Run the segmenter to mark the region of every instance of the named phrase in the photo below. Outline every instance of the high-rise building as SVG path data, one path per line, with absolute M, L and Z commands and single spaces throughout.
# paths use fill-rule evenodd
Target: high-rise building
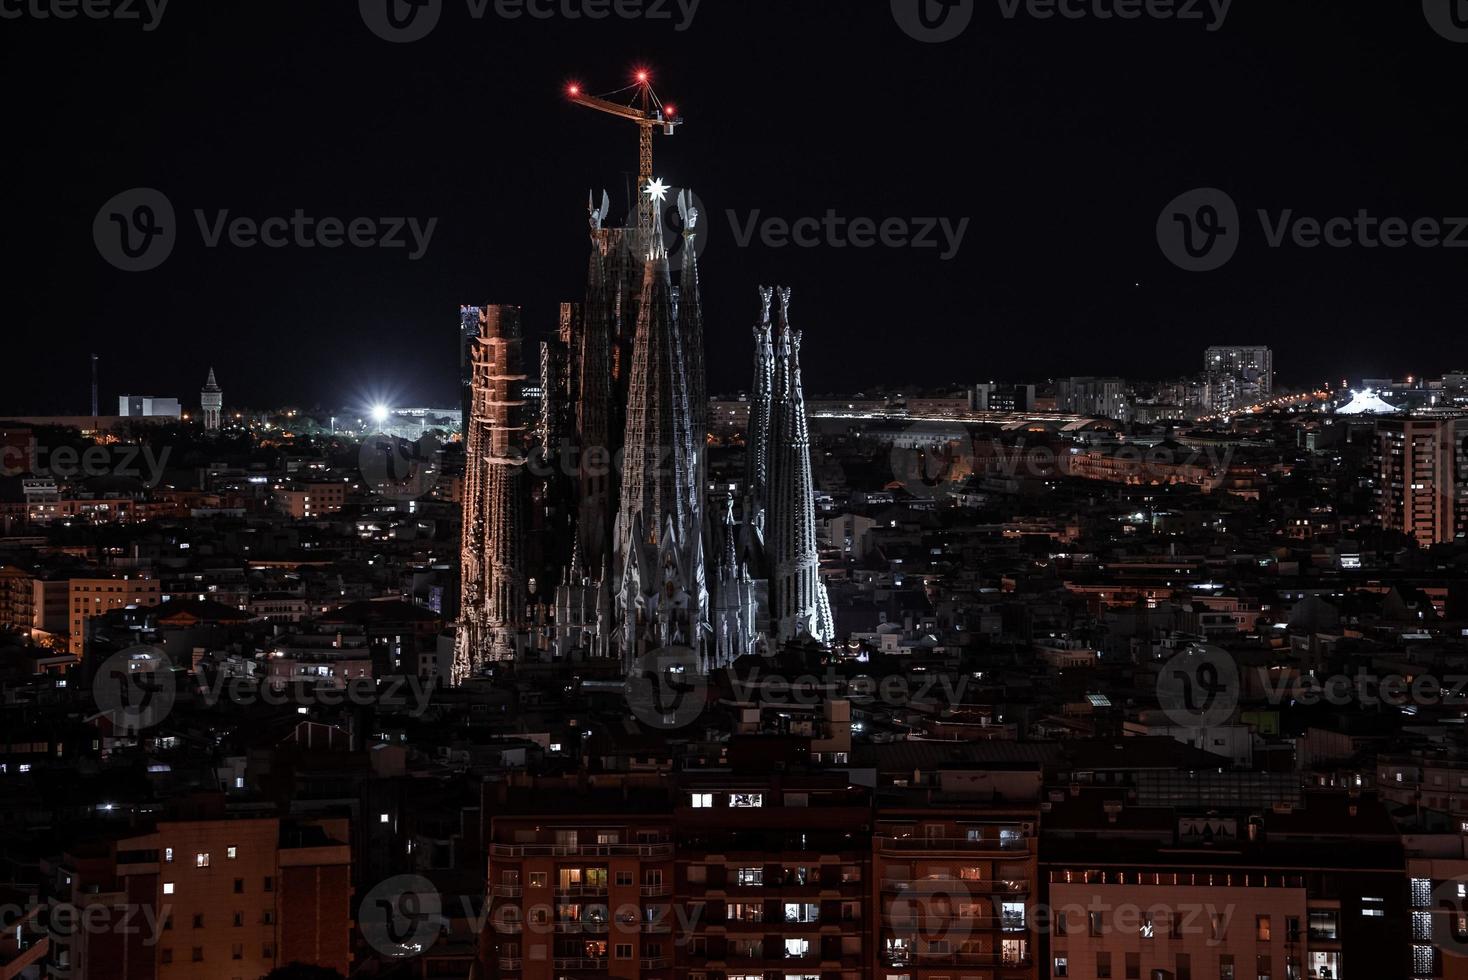
M 1227 412 L 1258 403 L 1272 396 L 1274 372 L 1272 349 L 1264 346 L 1211 346 L 1205 352 L 1204 371 L 1207 389 L 1207 408 L 1216 412 Z
M 1408 534 L 1423 548 L 1453 540 L 1468 530 L 1468 417 L 1447 415 L 1427 416 L 1398 416 L 1381 418 L 1376 425 L 1378 519 L 1383 528 Z
M 526 583 L 524 559 L 526 487 L 522 385 L 526 379 L 520 360 L 521 333 L 520 309 L 512 306 L 485 306 L 472 347 L 472 403 L 467 425 L 461 552 L 461 623 L 457 634 L 453 677 L 460 682 L 489 660 L 511 659 L 519 645 L 519 632 L 526 622 Z
M 1127 396 L 1127 385 L 1124 379 L 1112 377 L 1072 377 L 1056 381 L 1056 411 L 1123 420 L 1128 417 Z
M 203 424 L 207 431 L 218 431 L 221 423 L 222 407 L 223 398 L 222 391 L 216 380 L 214 369 L 211 366 L 205 386 L 201 389 L 200 400 Z
M 121 395 L 119 399 L 119 415 L 123 417 L 134 417 L 159 418 L 164 417 L 181 418 L 182 410 L 178 399 L 152 396 Z
M 981 411 L 1014 412 L 1033 411 L 1036 406 L 1035 385 L 1009 385 L 990 382 L 977 384 L 972 393 L 971 408 Z

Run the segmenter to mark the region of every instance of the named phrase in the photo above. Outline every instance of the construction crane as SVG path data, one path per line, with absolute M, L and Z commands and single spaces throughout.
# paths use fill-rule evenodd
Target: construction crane
M 658 203 L 646 191 L 653 180 L 653 131 L 661 126 L 664 135 L 671 136 L 683 121 L 672 104 L 662 102 L 651 86 L 651 72 L 639 68 L 634 74 L 632 84 L 623 89 L 600 96 L 587 95 L 578 83 L 568 84 L 567 93 L 571 102 L 634 122 L 639 126 L 640 150 L 638 189 L 638 226 L 649 231 L 658 224 Z M 612 100 L 631 92 L 631 103 L 624 105 Z

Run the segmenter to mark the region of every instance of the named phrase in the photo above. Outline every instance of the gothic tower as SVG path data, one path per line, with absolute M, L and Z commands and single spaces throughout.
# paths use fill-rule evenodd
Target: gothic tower
M 765 539 L 770 580 L 771 622 L 776 641 L 812 641 L 828 646 L 834 638 L 834 626 L 825 585 L 821 580 L 815 536 L 814 487 L 810 457 L 810 444 L 799 359 L 801 336 L 790 324 L 790 288 L 777 288 L 777 331 L 773 387 L 769 415 L 770 490 Z
M 211 366 L 205 386 L 201 389 L 200 400 L 205 431 L 215 432 L 220 429 L 222 413 L 222 391 L 216 381 L 214 370 Z
M 707 629 L 707 597 L 703 545 L 702 495 L 698 482 L 702 469 L 703 441 L 694 437 L 687 355 L 666 252 L 656 236 L 644 267 L 644 279 L 630 369 L 621 489 L 615 532 L 615 566 L 621 577 L 616 593 L 617 636 L 625 661 L 653 649 L 675 645 L 701 649 Z
M 522 383 L 526 380 L 520 363 L 521 327 L 518 307 L 492 306 L 483 308 L 478 333 L 472 342 L 471 413 L 466 429 L 466 470 L 462 496 L 464 509 L 461 545 L 461 621 L 456 640 L 452 680 L 460 684 L 487 661 L 512 659 L 520 645 L 520 632 L 524 628 L 527 602 L 524 562 L 524 518 L 528 491 L 525 468 Z

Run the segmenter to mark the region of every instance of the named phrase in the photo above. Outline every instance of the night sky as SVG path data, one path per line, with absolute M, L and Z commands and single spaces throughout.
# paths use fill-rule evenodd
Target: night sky
M 1216 32 L 1203 21 L 1004 18 L 999 0 L 979 0 L 966 33 L 949 43 L 921 43 L 900 30 L 887 0 L 703 0 L 686 31 L 674 4 L 668 20 L 472 19 L 466 0 L 446 0 L 437 29 L 418 43 L 389 44 L 369 31 L 355 0 L 174 0 L 151 33 L 136 21 L 0 19 L 6 104 L 3 334 L 6 371 L 0 413 L 85 411 L 89 352 L 101 354 L 104 412 L 120 392 L 179 395 L 191 406 L 212 363 L 230 405 L 456 404 L 458 303 L 521 303 L 532 338 L 555 327 L 557 302 L 582 297 L 587 188 L 609 188 L 618 218 L 636 161 L 635 127 L 566 103 L 564 85 L 578 79 L 592 93 L 620 88 L 640 63 L 687 120 L 676 138 L 657 141 L 659 176 L 696 190 L 707 207 L 703 275 L 711 389 L 734 390 L 748 382 L 756 283 L 793 285 L 808 391 L 853 390 L 878 383 L 937 385 L 1100 372 L 1142 377 L 1196 373 L 1208 343 L 1271 343 L 1282 383 L 1439 372 L 1468 365 L 1468 249 L 1268 248 L 1254 212 L 1445 219 L 1468 212 L 1462 89 L 1468 50 L 1432 30 L 1418 1 L 1237 0 Z M 409 262 L 406 249 L 205 248 L 193 209 L 262 219 L 303 209 L 308 216 L 439 218 L 425 257 Z M 944 262 L 936 249 L 738 247 L 727 212 L 791 220 L 832 210 L 844 217 L 971 220 L 958 257 Z M 1200 185 L 1225 189 L 1245 215 L 1239 254 L 1220 271 L 1191 274 L 1171 264 L 1157 245 L 1157 219 L 1169 200 Z M 123 273 L 102 260 L 92 223 L 108 198 L 137 186 L 162 190 L 177 211 L 177 247 L 154 271 Z M 51 0 L 0 0 L 5 9 Z

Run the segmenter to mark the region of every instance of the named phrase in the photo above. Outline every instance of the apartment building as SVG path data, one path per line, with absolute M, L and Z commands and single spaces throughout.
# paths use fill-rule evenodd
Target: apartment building
M 139 977 L 186 980 L 202 977 L 257 977 L 294 960 L 332 967 L 345 974 L 350 967 L 351 861 L 346 820 L 286 824 L 276 818 L 225 818 L 160 821 L 151 833 L 84 843 L 67 853 L 56 872 L 57 906 L 67 906 L 96 926 L 52 933 L 52 960 L 57 975 L 79 980 Z
M 69 651 L 78 658 L 84 653 L 87 625 L 90 620 L 113 610 L 133 606 L 158 606 L 161 601 L 161 585 L 157 579 L 145 576 L 119 575 L 120 576 L 74 577 L 67 581 L 69 620 Z
M 489 824 L 488 853 L 489 922 L 481 941 L 481 958 L 500 980 L 556 980 L 563 977 L 612 977 L 627 980 L 673 980 L 675 917 L 672 907 L 674 867 L 673 821 L 665 790 L 556 785 L 548 781 L 531 788 L 511 787 L 502 793 Z
M 874 907 L 878 909 L 875 977 L 881 980 L 938 980 L 955 977 L 983 977 L 987 980 L 1014 980 L 1037 977 L 1037 938 L 1031 909 L 1035 896 L 1039 806 L 985 803 L 965 794 L 912 791 L 884 794 L 877 815 L 873 846 Z

